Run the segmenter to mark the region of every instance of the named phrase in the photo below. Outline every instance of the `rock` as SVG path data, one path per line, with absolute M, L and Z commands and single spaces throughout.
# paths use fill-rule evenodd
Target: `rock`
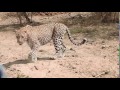
M 44 50 L 39 50 L 39 52 L 44 52 Z
M 103 49 L 106 48 L 105 44 L 104 46 L 103 44 L 101 48 Z
M 62 62 L 61 64 L 58 64 L 62 66 L 63 66 Z
M 71 51 L 75 51 L 75 49 L 71 48 L 70 49 Z
M 72 67 L 72 69 L 76 69 L 76 67 Z
M 102 41 L 102 44 L 106 43 L 104 42 L 106 41 Z
M 1 55 L 0 57 L 3 57 L 5 55 Z
M 75 73 L 78 73 L 76 70 Z
M 34 66 L 35 69 L 38 70 L 37 66 Z
M 72 55 L 72 57 L 78 57 L 78 55 Z
M 104 60 L 106 57 L 107 56 L 104 56 Z
M 56 58 L 54 57 L 49 57 L 50 60 L 56 60 Z
M 101 49 L 102 47 L 102 49 L 107 48 L 111 48 L 113 46 L 107 45 L 102 45 Z
M 51 71 L 48 71 L 48 73 L 51 73 Z

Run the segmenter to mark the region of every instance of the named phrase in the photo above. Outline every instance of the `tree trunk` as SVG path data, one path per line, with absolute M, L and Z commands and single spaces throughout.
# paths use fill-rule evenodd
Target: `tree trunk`
M 22 17 L 26 19 L 27 23 L 31 23 L 32 21 L 32 20 L 31 21 L 26 12 L 17 12 L 17 15 L 20 21 L 20 24 L 22 24 Z M 31 19 L 32 19 L 32 14 L 31 15 Z

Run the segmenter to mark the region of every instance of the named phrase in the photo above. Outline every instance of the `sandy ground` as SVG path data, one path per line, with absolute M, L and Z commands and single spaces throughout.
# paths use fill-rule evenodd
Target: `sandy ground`
M 64 42 L 67 48 L 66 52 L 65 53 L 65 57 L 61 59 L 56 60 L 52 60 L 47 56 L 52 56 L 55 52 L 52 42 L 48 43 L 48 44 L 41 47 L 40 46 L 39 54 L 39 58 L 37 62 L 33 63 L 29 63 L 27 59 L 27 56 L 30 51 L 30 49 L 26 43 L 24 45 L 20 46 L 17 44 L 15 34 L 12 30 L 11 31 L 7 29 L 14 29 L 11 27 L 4 28 L 8 30 L 9 31 L 1 31 L 0 34 L 0 63 L 4 65 L 6 67 L 6 71 L 7 75 L 11 78 L 57 78 L 117 78 L 119 73 L 118 51 L 118 40 L 115 39 L 111 40 L 105 40 L 99 39 L 96 41 L 90 41 L 83 45 L 79 47 L 75 46 L 69 41 L 68 37 L 65 37 Z M 14 20 L 12 19 L 8 19 L 1 22 L 1 26 L 7 23 L 11 20 Z M 75 34 L 77 35 L 72 35 L 82 39 L 82 34 Z M 3 27 L 0 29 L 4 29 Z

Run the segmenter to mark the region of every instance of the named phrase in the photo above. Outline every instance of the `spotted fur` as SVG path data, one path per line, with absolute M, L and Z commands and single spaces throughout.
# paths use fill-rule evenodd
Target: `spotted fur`
M 37 55 L 38 47 L 39 47 L 48 43 L 52 40 L 53 40 L 54 45 L 56 52 L 57 57 L 62 57 L 64 52 L 65 52 L 66 47 L 65 46 L 63 42 L 63 40 L 65 33 L 67 33 L 70 40 L 73 44 L 78 46 L 84 44 L 86 41 L 86 39 L 83 39 L 80 43 L 79 41 L 77 42 L 74 41 L 74 38 L 72 38 L 69 30 L 67 26 L 61 23 L 50 23 L 48 24 L 44 24 L 39 26 L 31 27 L 33 26 L 28 26 L 28 25 L 25 27 L 21 28 L 21 29 L 16 31 L 16 35 L 17 41 L 19 44 L 20 45 L 21 45 L 26 41 L 30 47 L 32 51 L 29 55 L 28 57 L 31 58 L 32 61 L 36 61 L 37 59 Z

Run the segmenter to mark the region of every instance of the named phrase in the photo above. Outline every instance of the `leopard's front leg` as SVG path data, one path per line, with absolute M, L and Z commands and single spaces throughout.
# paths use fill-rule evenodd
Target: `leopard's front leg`
M 28 57 L 28 61 L 29 60 L 32 62 L 36 62 L 37 60 L 37 54 L 39 46 L 39 43 L 35 42 L 31 45 L 31 50 L 33 50 L 29 53 Z
M 31 52 L 30 52 L 28 56 L 28 60 L 32 62 L 36 62 L 37 60 L 37 54 L 33 51 Z

